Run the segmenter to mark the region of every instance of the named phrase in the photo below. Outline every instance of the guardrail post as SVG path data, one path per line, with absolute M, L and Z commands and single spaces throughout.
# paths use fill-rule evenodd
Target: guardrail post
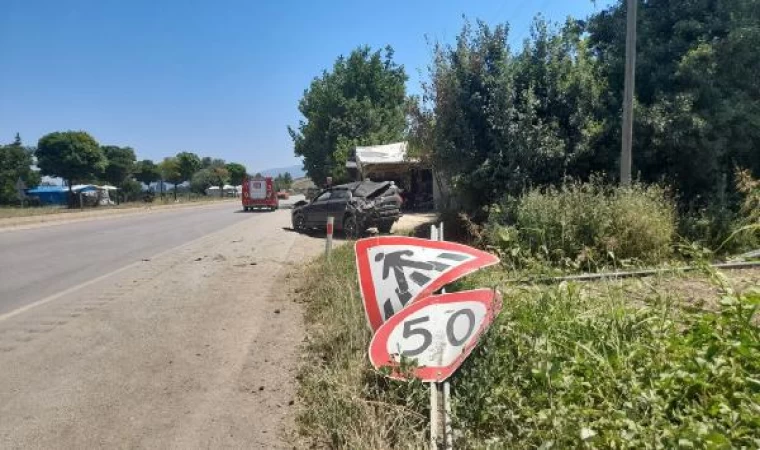
M 334 216 L 327 216 L 326 236 L 325 251 L 325 255 L 329 258 L 331 252 L 332 246 L 334 226 Z

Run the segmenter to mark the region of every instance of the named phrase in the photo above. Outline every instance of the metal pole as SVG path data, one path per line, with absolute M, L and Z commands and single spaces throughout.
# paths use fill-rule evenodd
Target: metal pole
M 451 419 L 450 389 L 450 385 L 449 381 L 443 381 L 443 393 L 442 397 L 443 405 L 443 428 L 444 434 L 443 438 L 444 446 L 443 446 L 445 450 L 451 450 L 453 447 L 453 433 Z M 440 222 L 438 229 L 438 241 L 444 241 L 444 222 Z M 442 293 L 446 293 L 446 290 L 442 288 Z
M 621 185 L 626 186 L 630 185 L 631 181 L 632 163 L 632 141 L 633 135 L 635 71 L 636 53 L 636 26 L 637 4 L 638 0 L 627 0 L 626 56 L 625 69 L 625 84 L 622 127 L 622 143 L 620 169 L 620 179 Z
M 439 440 L 440 425 L 439 404 L 439 384 L 435 382 L 430 382 L 430 450 L 438 450 L 439 448 L 438 444 Z M 438 229 L 435 225 L 431 225 L 430 230 L 430 240 L 435 241 L 439 239 Z
M 334 218 L 333 216 L 328 216 L 327 219 L 325 253 L 326 257 L 329 258 L 331 251 L 333 238 Z

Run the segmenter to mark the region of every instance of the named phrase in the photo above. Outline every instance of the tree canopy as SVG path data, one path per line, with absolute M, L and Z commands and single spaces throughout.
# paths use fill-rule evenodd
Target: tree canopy
M 292 187 L 293 179 L 289 172 L 285 172 L 284 174 L 278 174 L 273 181 L 275 189 L 277 191 L 290 189 Z
M 52 132 L 40 138 L 35 154 L 38 160 L 37 164 L 42 174 L 55 177 L 60 177 L 67 181 L 70 188 L 77 183 L 93 180 L 105 169 L 106 160 L 100 147 L 95 139 L 87 133 L 82 131 Z
M 17 133 L 14 142 L 8 145 L 0 145 L 0 203 L 5 204 L 17 203 L 19 201 L 17 188 L 16 186 L 19 179 L 28 187 L 36 186 L 40 181 L 40 174 L 32 169 L 33 159 L 32 160 L 33 149 L 24 147 L 20 137 Z
M 246 168 L 244 165 L 237 163 L 231 162 L 224 165 L 229 175 L 229 183 L 235 186 L 241 185 L 246 176 Z
M 179 152 L 176 156 L 179 171 L 182 182 L 191 180 L 192 176 L 202 167 L 202 162 L 200 158 L 197 154 L 189 152 Z
M 176 157 L 167 157 L 159 164 L 159 168 L 162 175 L 162 179 L 171 183 L 174 185 L 173 189 L 175 201 L 177 197 L 177 185 L 184 181 L 179 159 Z
M 405 84 L 407 77 L 403 67 L 393 62 L 393 50 L 389 46 L 383 51 L 372 51 L 368 46 L 355 49 L 348 57 L 339 57 L 330 72 L 325 71 L 322 76 L 314 79 L 299 103 L 299 110 L 304 118 L 295 129 L 287 128 L 294 143 L 295 155 L 304 157 L 304 166 L 309 177 L 319 184 L 330 175 L 336 182 L 345 180 L 347 176 L 345 164 L 355 146 L 385 143 L 403 139 L 406 126 L 405 115 Z
M 161 179 L 161 173 L 157 165 L 151 160 L 146 159 L 140 161 L 135 164 L 135 170 L 134 175 L 135 179 L 139 181 L 148 185 Z
M 135 171 L 135 163 L 136 157 L 134 151 L 131 147 L 103 146 L 102 150 L 106 160 L 105 169 L 103 175 L 104 181 L 121 188 L 123 185 Z
M 619 1 L 585 21 L 569 19 L 559 27 L 537 18 L 521 49 L 509 49 L 507 25 L 465 24 L 454 45 L 437 44 L 424 98 L 410 109 L 410 141 L 448 177 L 470 208 L 492 203 L 505 194 L 518 195 L 529 187 L 560 183 L 568 176 L 585 180 L 595 173 L 603 173 L 613 182 L 618 175 L 625 47 L 625 1 Z M 756 0 L 677 2 L 669 0 L 640 1 L 638 22 L 636 100 L 633 153 L 634 177 L 647 182 L 665 181 L 673 187 L 682 205 L 705 205 L 712 199 L 725 197 L 727 184 L 737 166 L 760 172 L 760 66 L 756 51 L 760 43 L 760 11 Z

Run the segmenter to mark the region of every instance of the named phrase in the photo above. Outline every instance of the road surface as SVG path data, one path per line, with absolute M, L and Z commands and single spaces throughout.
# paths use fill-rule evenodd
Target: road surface
M 266 213 L 237 213 L 238 205 L 230 203 L 173 211 L 0 232 L 0 448 L 290 448 L 281 434 L 293 416 L 294 371 L 298 361 L 297 348 L 303 338 L 300 306 L 293 301 L 302 263 L 322 251 L 323 241 L 288 231 L 289 210 Z

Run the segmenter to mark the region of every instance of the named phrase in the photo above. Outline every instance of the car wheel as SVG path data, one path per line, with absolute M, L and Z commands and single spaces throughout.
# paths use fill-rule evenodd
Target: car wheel
M 292 221 L 294 230 L 301 232 L 302 232 L 306 229 L 304 216 L 302 213 L 298 213 L 293 216 L 293 217 Z
M 357 220 L 355 216 L 347 216 L 343 222 L 343 231 L 346 238 L 350 239 L 354 239 L 358 238 L 359 231 L 358 230 L 358 225 Z
M 385 234 L 389 234 L 391 231 L 393 225 L 393 221 L 389 223 L 382 223 L 378 225 L 378 231 L 381 233 Z

